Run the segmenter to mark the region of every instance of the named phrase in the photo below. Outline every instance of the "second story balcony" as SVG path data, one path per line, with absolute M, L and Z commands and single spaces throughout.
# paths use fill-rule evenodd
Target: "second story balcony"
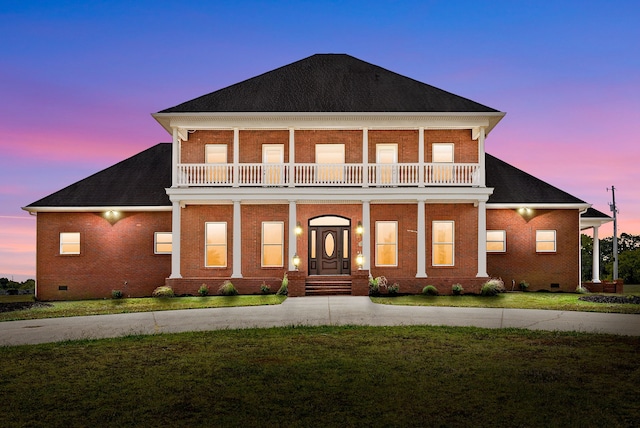
M 397 186 L 414 187 L 437 186 L 480 186 L 480 165 L 476 163 L 421 163 L 371 164 L 354 163 L 328 164 L 309 163 L 283 164 L 259 163 L 222 164 L 210 164 L 184 163 L 177 165 L 177 173 L 175 186 L 182 187 L 198 186 L 203 187 L 250 187 L 267 186 L 290 187 L 388 187 Z

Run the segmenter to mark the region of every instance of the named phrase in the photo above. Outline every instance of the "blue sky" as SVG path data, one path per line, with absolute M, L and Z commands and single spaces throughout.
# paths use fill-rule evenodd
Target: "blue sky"
M 345 53 L 508 113 L 487 139 L 488 152 L 606 211 L 612 194 L 605 190 L 615 184 L 620 213 L 619 231 L 640 235 L 640 192 L 637 187 L 640 146 L 635 127 L 640 121 L 640 3 L 636 1 L 450 1 L 183 1 L 59 1 L 0 1 L 0 131 L 4 137 L 0 141 L 0 275 L 33 276 L 35 269 L 35 219 L 19 208 L 170 137 L 149 114 L 317 53 Z M 611 226 L 605 226 L 600 235 L 611 235 Z

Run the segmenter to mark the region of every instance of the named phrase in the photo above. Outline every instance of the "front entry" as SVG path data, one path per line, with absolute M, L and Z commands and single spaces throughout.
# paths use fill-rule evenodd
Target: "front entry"
M 346 275 L 350 274 L 351 261 L 350 258 L 350 220 L 341 217 L 331 216 L 326 216 L 313 219 L 310 221 L 309 230 L 309 275 Z

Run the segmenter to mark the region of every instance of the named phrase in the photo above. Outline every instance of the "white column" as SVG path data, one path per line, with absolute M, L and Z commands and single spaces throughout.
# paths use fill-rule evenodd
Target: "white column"
M 362 200 L 362 222 L 363 226 L 362 243 L 362 247 L 361 251 L 364 258 L 363 270 L 370 270 L 371 262 L 370 246 L 371 240 L 372 231 L 370 221 L 370 202 Z
M 234 128 L 233 133 L 234 131 L 233 142 L 233 187 L 238 187 L 239 183 L 239 128 Z
M 363 131 L 362 138 L 362 155 L 363 173 L 362 171 L 363 176 L 362 181 L 363 179 L 363 187 L 369 187 L 369 181 L 368 158 L 368 128 L 363 128 L 362 133 Z M 365 261 L 366 264 L 366 258 Z
M 172 154 L 172 187 L 177 187 L 177 180 L 178 176 L 177 171 L 177 164 L 180 162 L 179 157 L 179 141 L 178 132 L 177 128 L 173 128 Z
M 241 259 L 241 245 L 242 241 L 241 232 L 241 206 L 239 200 L 233 200 L 233 232 L 232 255 L 232 261 L 233 265 L 231 278 L 242 278 Z
M 419 137 L 418 144 L 419 145 L 418 152 L 419 174 L 419 182 L 418 187 L 424 187 L 425 177 L 424 153 L 424 127 L 420 127 L 418 137 Z
M 593 226 L 593 246 L 592 257 L 593 261 L 592 266 L 592 282 L 596 283 L 600 283 L 599 274 L 599 262 L 600 258 L 599 241 L 599 226 Z
M 295 178 L 294 180 L 295 174 L 295 131 L 292 127 L 289 130 L 289 165 L 288 182 L 289 180 L 288 187 L 295 187 Z
M 487 268 L 486 238 L 486 201 L 478 201 L 478 247 L 477 251 L 478 269 L 477 277 L 488 277 Z
M 486 178 L 485 159 L 485 128 L 481 127 L 479 131 L 478 142 L 478 149 L 479 171 L 479 187 L 486 187 L 486 183 L 485 176 Z
M 417 257 L 417 269 L 416 278 L 423 278 L 427 277 L 426 270 L 426 258 L 425 249 L 426 245 L 425 210 L 425 200 L 418 200 L 417 207 L 417 247 L 416 251 Z
M 170 278 L 182 278 L 180 271 L 181 251 L 180 247 L 181 235 L 181 211 L 180 202 L 173 201 L 172 206 L 172 241 L 171 264 L 171 273 Z
M 297 237 L 295 231 L 297 220 L 296 205 L 296 201 L 290 199 L 289 204 L 289 230 L 288 261 L 288 270 L 291 271 L 295 270 L 295 267 L 293 263 L 293 258 L 297 251 Z

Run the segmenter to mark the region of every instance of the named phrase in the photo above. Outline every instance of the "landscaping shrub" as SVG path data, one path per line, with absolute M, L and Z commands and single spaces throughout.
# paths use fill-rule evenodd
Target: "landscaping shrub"
M 225 280 L 218 290 L 218 294 L 225 296 L 231 296 L 238 295 L 238 292 L 234 285 L 233 285 L 231 281 L 227 280 Z
M 529 283 L 523 280 L 521 282 L 520 280 L 519 286 L 522 291 L 527 291 L 527 290 L 529 287 Z
M 505 291 L 504 282 L 500 279 L 492 278 L 483 285 L 481 289 L 481 296 L 495 296 Z
M 169 286 L 160 286 L 155 289 L 152 294 L 153 297 L 174 297 L 175 295 L 173 289 Z
M 387 287 L 387 291 L 389 295 L 394 295 L 398 294 L 399 290 L 400 287 L 398 283 L 395 283 Z
M 457 284 L 453 284 L 452 289 L 452 294 L 458 296 L 456 295 L 461 295 L 464 290 L 463 286 L 459 283 L 455 283 Z
M 435 286 L 431 285 L 428 285 L 423 288 L 422 293 L 424 295 L 432 296 L 436 296 L 439 294 L 437 289 Z
M 285 273 L 282 280 L 281 286 L 279 289 L 276 294 L 279 295 L 288 295 L 288 277 L 286 273 Z
M 379 296 L 380 292 L 378 281 L 378 278 L 375 278 L 371 276 L 369 276 L 369 295 L 372 296 Z
M 208 295 L 209 293 L 209 286 L 203 283 L 199 288 L 198 290 L 198 294 L 203 297 Z
M 270 292 L 270 286 L 268 285 L 263 281 L 261 285 L 260 284 L 260 289 L 263 294 L 269 294 Z
M 115 299 L 119 299 L 123 297 L 123 292 L 120 290 L 112 290 L 112 298 Z

